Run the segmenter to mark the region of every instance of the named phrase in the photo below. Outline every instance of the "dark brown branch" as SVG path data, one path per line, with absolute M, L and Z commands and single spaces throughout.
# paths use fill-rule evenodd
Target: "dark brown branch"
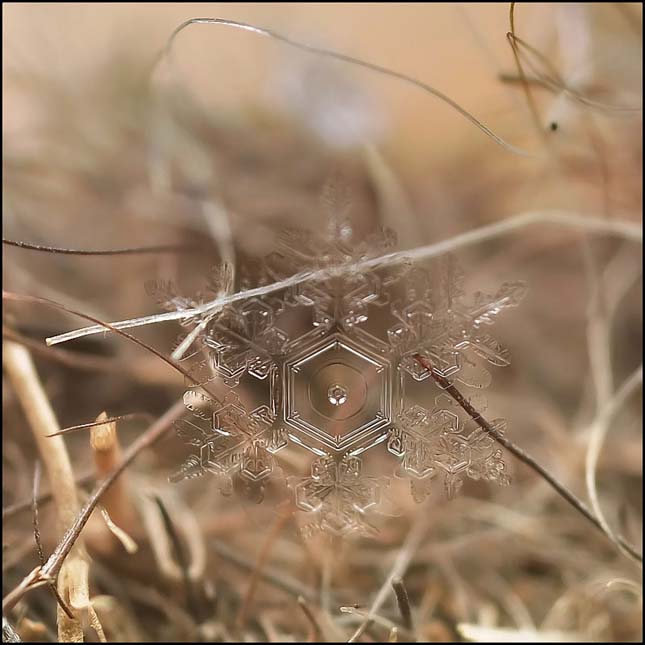
M 537 473 L 561 496 L 608 538 L 613 539 L 607 533 L 601 523 L 584 502 L 562 484 L 548 471 L 522 449 L 496 430 L 470 403 L 448 379 L 433 369 L 431 361 L 416 353 L 415 358 L 431 375 L 435 382 L 451 396 L 471 417 L 476 423 L 496 441 L 504 447 L 521 461 Z M 630 544 L 619 536 L 615 536 L 622 549 L 638 562 L 642 564 L 642 555 Z
M 6 245 L 28 250 L 58 254 L 86 256 L 105 256 L 147 254 L 176 253 L 186 253 L 200 250 L 204 251 L 206 247 L 198 245 L 158 245 L 154 246 L 96 250 L 84 249 L 74 249 L 48 246 L 13 240 L 3 238 L 2 242 Z
M 392 579 L 392 587 L 396 596 L 397 603 L 401 616 L 404 627 L 409 631 L 413 631 L 413 623 L 411 609 L 407 590 L 401 578 Z

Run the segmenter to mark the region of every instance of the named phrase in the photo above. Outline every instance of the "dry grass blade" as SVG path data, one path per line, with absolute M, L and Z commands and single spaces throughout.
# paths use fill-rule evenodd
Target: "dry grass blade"
M 6 341 L 3 346 L 3 363 L 25 412 L 42 460 L 45 465 L 52 489 L 57 513 L 57 529 L 61 535 L 67 526 L 73 521 L 78 505 L 74 478 L 69 457 L 62 438 L 58 437 L 48 441 L 47 435 L 58 430 L 58 424 L 27 349 L 20 345 Z M 74 541 L 67 550 L 72 556 L 69 566 L 58 580 L 57 596 L 59 600 L 58 617 L 59 638 L 64 642 L 73 639 L 82 639 L 82 629 L 78 619 L 67 606 L 73 591 L 88 596 L 88 567 L 79 544 Z M 27 584 L 32 586 L 40 578 L 53 586 L 60 569 L 44 574 L 45 562 L 36 577 Z M 2 609 L 6 611 L 4 600 Z
M 642 570 L 621 539 L 641 558 L 641 454 L 642 236 L 642 9 L 629 3 L 360 5 L 247 7 L 242 15 L 190 19 L 170 4 L 113 5 L 100 15 L 65 4 L 8 3 L 5 135 L 5 267 L 3 340 L 27 349 L 59 425 L 44 432 L 47 450 L 64 441 L 79 502 L 61 527 L 55 487 L 5 368 L 3 446 L 5 615 L 22 641 L 275 642 L 635 641 L 642 632 Z M 414 357 L 418 352 L 456 389 L 446 390 Z M 519 158 L 490 134 L 529 151 Z M 279 528 L 288 501 L 294 517 Z M 501 435 L 502 444 L 481 426 L 486 422 Z

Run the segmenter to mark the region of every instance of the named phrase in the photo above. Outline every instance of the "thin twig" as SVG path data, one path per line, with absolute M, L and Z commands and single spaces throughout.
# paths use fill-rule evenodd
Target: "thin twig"
M 50 346 L 110 330 L 125 329 L 153 324 L 202 316 L 225 305 L 289 288 L 310 281 L 324 280 L 329 277 L 330 272 L 363 273 L 375 268 L 396 265 L 412 260 L 430 259 L 462 248 L 504 235 L 534 224 L 552 224 L 598 234 L 611 234 L 636 242 L 642 242 L 642 226 L 625 218 L 616 217 L 610 221 L 605 218 L 581 215 L 563 211 L 538 211 L 522 213 L 502 220 L 493 224 L 474 229 L 433 244 L 404 251 L 395 252 L 356 263 L 314 271 L 304 271 L 274 283 L 216 298 L 195 308 L 161 313 L 116 322 L 99 324 L 75 330 L 47 338 L 46 343 Z
M 507 449 L 521 461 L 531 468 L 550 484 L 554 490 L 586 518 L 607 537 L 611 539 L 602 524 L 584 502 L 562 484 L 532 457 L 499 432 L 481 415 L 449 380 L 434 370 L 430 361 L 417 353 L 414 358 L 427 370 L 440 387 L 450 394 L 453 398 L 471 417 L 477 424 L 495 440 Z M 642 564 L 642 555 L 631 545 L 619 536 L 615 536 L 621 547 L 636 561 Z
M 93 422 L 75 425 L 66 427 L 55 433 L 53 433 L 45 436 L 52 437 L 70 433 L 79 430 L 100 426 L 105 424 L 123 420 L 128 420 L 140 418 L 150 422 L 153 420 L 153 416 L 148 413 L 130 413 L 107 418 Z
M 630 396 L 643 384 L 643 369 L 642 365 L 627 378 L 615 394 L 610 398 L 599 412 L 589 428 L 589 442 L 585 464 L 585 476 L 588 494 L 591 501 L 592 509 L 603 529 L 610 539 L 616 543 L 620 548 L 624 548 L 622 542 L 610 526 L 605 517 L 598 498 L 596 483 L 596 470 L 601 450 L 613 416 Z
M 568 98 L 577 101 L 585 106 L 612 113 L 625 113 L 629 114 L 642 112 L 642 107 L 614 105 L 594 100 L 570 88 L 554 66 L 541 52 L 519 37 L 509 32 L 507 38 L 513 41 L 519 55 L 519 44 L 540 61 L 548 71 L 550 75 L 540 73 L 527 56 L 526 60 L 527 64 L 536 77 L 524 77 L 527 83 L 544 87 L 556 93 L 561 93 Z M 506 75 L 502 74 L 499 79 L 505 82 L 522 82 L 522 78 L 518 76 Z
M 126 363 L 116 358 L 97 356 L 87 353 L 49 347 L 39 340 L 25 336 L 3 325 L 2 333 L 3 339 L 11 340 L 26 347 L 33 353 L 41 356 L 45 359 L 74 369 L 109 372 L 123 372 L 127 367 Z
M 38 492 L 40 484 L 41 470 L 39 461 L 37 461 L 34 470 L 33 490 L 32 501 L 33 528 L 38 557 L 40 564 L 44 566 L 45 560 L 44 551 L 41 538 L 39 522 L 38 501 Z M 74 616 L 67 604 L 63 599 L 57 589 L 54 583 L 50 583 L 49 588 L 62 609 L 71 620 L 75 620 Z
M 544 140 L 544 130 L 541 123 L 539 114 L 529 84 L 526 80 L 526 76 L 523 68 L 516 43 L 515 26 L 515 2 L 510 2 L 509 14 L 510 30 L 507 34 L 507 38 L 511 47 L 516 65 L 523 89 L 531 115 L 537 130 Z
M 181 374 L 197 387 L 201 387 L 212 397 L 214 401 L 221 405 L 218 397 L 203 384 L 199 382 L 185 369 L 148 344 L 108 323 L 99 320 L 87 314 L 75 310 L 60 303 L 44 298 L 24 294 L 20 294 L 3 290 L 3 300 L 23 302 L 30 302 L 36 304 L 41 304 L 58 309 L 95 323 L 97 327 L 105 331 L 111 331 L 125 338 L 156 356 Z
M 11 240 L 3 238 L 2 243 L 6 245 L 28 250 L 58 254 L 86 256 L 106 256 L 123 255 L 146 254 L 175 253 L 187 253 L 199 250 L 206 251 L 204 245 L 162 245 L 101 250 L 62 248 L 30 243 L 22 241 Z

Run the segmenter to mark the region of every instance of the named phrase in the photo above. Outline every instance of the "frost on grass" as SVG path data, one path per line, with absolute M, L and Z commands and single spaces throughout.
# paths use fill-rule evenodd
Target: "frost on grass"
M 395 244 L 395 234 L 385 230 L 356 241 L 343 196 L 328 190 L 323 201 L 329 226 L 323 235 L 294 229 L 283 233 L 274 251 L 266 257 L 255 285 L 277 282 L 305 270 L 312 270 L 313 278 L 282 290 L 234 302 L 216 311 L 184 321 L 190 331 L 178 343 L 191 352 L 184 358 L 198 383 L 212 382 L 227 392 L 220 404 L 194 388 L 186 392 L 184 401 L 192 417 L 178 425 L 179 432 L 196 451 L 175 475 L 175 480 L 212 473 L 223 492 L 231 492 L 235 478 L 245 480 L 261 500 L 265 483 L 278 471 L 275 454 L 288 445 L 314 454 L 309 477 L 288 476 L 297 508 L 308 515 L 307 530 L 321 529 L 337 534 L 369 529 L 366 514 L 377 507 L 388 479 L 364 476 L 360 455 L 371 450 L 386 450 L 400 461 L 395 474 L 409 478 L 412 496 L 420 502 L 440 480 L 448 497 L 454 497 L 466 477 L 509 484 L 502 454 L 492 438 L 463 414 L 450 396 L 440 390 L 415 355 L 424 356 L 438 373 L 460 388 L 481 413 L 486 401 L 478 391 L 488 386 L 492 377 L 485 365 L 508 366 L 510 354 L 489 332 L 501 310 L 519 304 L 526 287 L 518 282 L 503 283 L 495 293 L 465 293 L 463 275 L 453 257 L 434 259 L 434 265 L 421 267 L 409 262 L 396 267 L 376 266 L 369 272 L 354 269 L 360 263 L 383 254 Z M 186 300 L 165 284 L 165 308 L 192 308 L 208 299 L 208 293 Z M 432 406 L 419 404 L 419 391 L 426 393 L 436 389 Z M 209 287 L 209 293 L 222 292 L 216 278 Z M 506 423 L 497 419 L 495 428 L 503 433 Z

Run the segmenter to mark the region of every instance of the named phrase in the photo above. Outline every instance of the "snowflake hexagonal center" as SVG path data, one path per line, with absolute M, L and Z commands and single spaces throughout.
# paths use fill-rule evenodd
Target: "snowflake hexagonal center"
M 306 347 L 286 363 L 285 421 L 289 427 L 292 439 L 316 453 L 331 449 L 340 451 L 351 448 L 356 454 L 385 438 L 385 431 L 391 419 L 390 406 L 390 367 L 388 361 L 368 351 L 342 334 L 333 334 Z
M 335 406 L 340 406 L 347 402 L 348 396 L 348 391 L 346 387 L 342 385 L 336 383 L 331 386 L 328 391 L 327 397 L 330 403 Z

